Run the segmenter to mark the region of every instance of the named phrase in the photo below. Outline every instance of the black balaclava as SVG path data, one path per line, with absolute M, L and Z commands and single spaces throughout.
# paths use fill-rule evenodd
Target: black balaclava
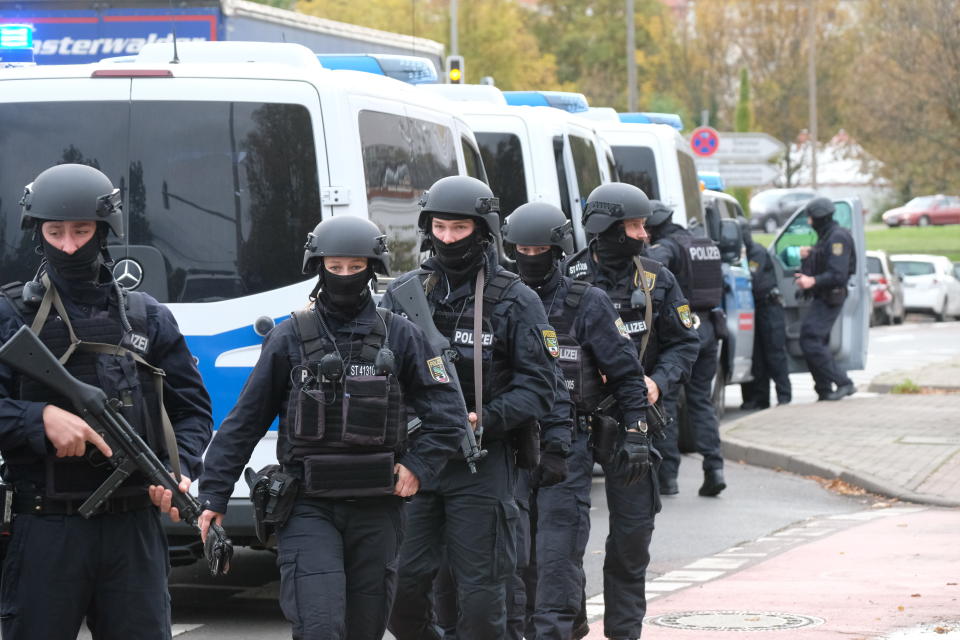
M 818 238 L 822 238 L 825 232 L 834 222 L 832 215 L 819 218 L 815 218 L 811 217 L 812 227 L 818 233 Z
M 536 288 L 541 286 L 548 281 L 556 267 L 557 263 L 555 250 L 552 246 L 548 251 L 535 255 L 527 255 L 517 251 L 515 257 L 519 273 L 524 283 L 531 287 Z
M 595 251 L 601 265 L 614 270 L 620 270 L 629 264 L 635 256 L 639 256 L 644 247 L 644 241 L 631 238 L 627 236 L 622 222 L 619 222 L 606 231 L 598 235 L 595 244 Z
M 430 232 L 430 237 L 433 249 L 440 264 L 452 283 L 462 282 L 468 276 L 476 272 L 477 268 L 483 263 L 486 243 L 486 224 L 481 220 L 468 216 L 448 214 L 434 216 L 443 220 L 475 220 L 474 232 L 462 239 L 452 243 L 443 243 Z
M 373 275 L 370 267 L 351 275 L 338 275 L 330 272 L 321 264 L 319 298 L 325 309 L 349 317 L 355 316 L 367 303 L 371 297 L 369 282 Z
M 86 282 L 92 282 L 96 280 L 99 274 L 100 267 L 103 263 L 101 251 L 103 239 L 103 229 L 97 224 L 97 229 L 93 236 L 82 246 L 72 254 L 67 254 L 49 243 L 40 231 L 40 247 L 49 267 L 58 275 L 67 281 Z

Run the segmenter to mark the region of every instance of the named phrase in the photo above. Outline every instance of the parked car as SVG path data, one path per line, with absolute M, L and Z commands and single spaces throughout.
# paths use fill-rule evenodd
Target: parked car
M 918 312 L 932 314 L 938 322 L 950 317 L 960 317 L 960 280 L 955 276 L 953 264 L 944 256 L 913 254 L 899 254 L 891 256 L 891 260 L 897 273 L 903 276 L 905 306 L 908 312 Z
M 888 255 L 885 251 L 866 251 L 866 266 L 871 292 L 872 304 L 871 325 L 882 324 L 899 324 L 903 322 L 906 313 L 905 309 L 903 279 L 895 270 Z
M 890 227 L 909 225 L 922 226 L 952 224 L 960 223 L 960 197 L 937 194 L 939 195 L 915 197 L 903 206 L 886 211 L 882 216 L 882 221 Z
M 761 229 L 767 233 L 774 233 L 798 208 L 817 195 L 814 191 L 807 189 L 783 188 L 785 189 L 769 189 L 756 194 L 750 199 L 750 223 L 752 229 Z

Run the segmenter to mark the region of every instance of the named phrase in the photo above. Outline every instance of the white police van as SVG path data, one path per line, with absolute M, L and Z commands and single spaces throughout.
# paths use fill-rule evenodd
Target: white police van
M 419 90 L 437 93 L 451 99 L 464 99 L 457 104 L 460 112 L 475 134 L 492 189 L 499 198 L 502 216 L 507 216 L 517 207 L 527 202 L 544 201 L 558 206 L 572 222 L 576 248 L 586 246 L 582 226 L 582 209 L 591 191 L 598 186 L 615 179 L 613 155 L 609 147 L 598 135 L 593 122 L 580 116 L 552 106 L 509 106 L 500 93 L 491 87 L 476 89 L 469 85 L 420 85 Z
M 46 167 L 67 162 L 90 164 L 104 171 L 123 192 L 126 236 L 111 247 L 121 285 L 151 294 L 172 309 L 213 399 L 215 426 L 225 418 L 258 356 L 263 333 L 306 303 L 312 282 L 300 273 L 305 236 L 324 217 L 346 214 L 370 218 L 388 235 L 397 272 L 419 264 L 418 198 L 434 181 L 445 176 L 465 174 L 484 179 L 481 157 L 472 130 L 441 101 L 397 80 L 360 72 L 323 69 L 315 54 L 299 44 L 218 42 L 179 44 L 177 64 L 170 44 L 147 45 L 132 62 L 0 69 L 0 271 L 5 281 L 30 279 L 38 262 L 31 238 L 19 229 L 19 199 L 24 186 Z M 241 480 L 237 485 L 224 525 L 237 544 L 255 543 L 246 485 Z M 200 550 L 185 527 L 170 529 L 173 562 L 191 561 Z M 275 424 L 256 450 L 250 465 L 258 468 L 275 460 Z

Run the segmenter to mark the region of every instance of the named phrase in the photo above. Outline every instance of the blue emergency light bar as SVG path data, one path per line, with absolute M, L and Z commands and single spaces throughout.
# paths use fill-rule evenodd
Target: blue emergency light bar
M 698 174 L 699 181 L 703 182 L 705 188 L 714 191 L 724 191 L 725 187 L 724 180 L 718 172 L 700 171 Z
M 352 70 L 386 76 L 411 84 L 435 84 L 439 82 L 439 76 L 434 64 L 430 59 L 416 56 L 410 56 L 379 54 L 318 54 L 317 57 L 324 68 L 339 70 Z
M 645 123 L 664 124 L 672 127 L 682 132 L 683 126 L 682 120 L 678 114 L 647 112 L 636 112 L 632 113 L 628 112 L 619 114 L 621 122 L 638 123 Z
M 581 93 L 552 91 L 503 91 L 507 104 L 517 106 L 547 106 L 557 108 L 572 113 L 581 113 L 589 111 L 589 104 L 585 96 Z
M 34 63 L 33 38 L 33 26 L 28 24 L 0 24 L 0 64 L 19 63 Z

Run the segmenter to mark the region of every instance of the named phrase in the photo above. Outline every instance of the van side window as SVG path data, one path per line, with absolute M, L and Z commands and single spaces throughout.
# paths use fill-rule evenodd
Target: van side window
M 577 177 L 582 208 L 585 204 L 587 198 L 592 191 L 601 184 L 600 169 L 594 145 L 591 140 L 575 135 L 570 135 L 569 138 L 574 165 Z
M 571 208 L 571 195 L 567 178 L 566 166 L 563 153 L 564 145 L 564 141 L 562 136 L 555 136 L 553 139 L 554 154 L 560 194 L 561 208 L 563 212 L 568 219 L 572 219 Z
M 500 199 L 501 217 L 509 215 L 514 209 L 527 202 L 527 192 L 521 143 L 517 136 L 509 133 L 475 132 L 475 136 L 479 145 L 483 166 L 487 173 L 492 191 Z
M 462 137 L 461 142 L 462 150 L 464 155 L 467 175 L 478 179 L 484 182 L 488 182 L 483 163 L 479 152 L 467 138 Z
M 677 154 L 687 220 L 687 228 L 694 227 L 694 221 L 701 226 L 704 222 L 698 176 L 694 162 L 691 156 L 678 150 Z
M 440 178 L 458 174 L 454 135 L 448 127 L 430 121 L 363 109 L 359 114 L 359 124 L 369 218 L 379 226 L 389 239 L 394 270 L 401 273 L 415 268 L 419 263 L 419 238 L 417 228 L 420 195 Z
M 647 147 L 623 146 L 612 147 L 620 181 L 631 184 L 643 190 L 650 199 L 660 199 L 655 159 L 652 149 Z

